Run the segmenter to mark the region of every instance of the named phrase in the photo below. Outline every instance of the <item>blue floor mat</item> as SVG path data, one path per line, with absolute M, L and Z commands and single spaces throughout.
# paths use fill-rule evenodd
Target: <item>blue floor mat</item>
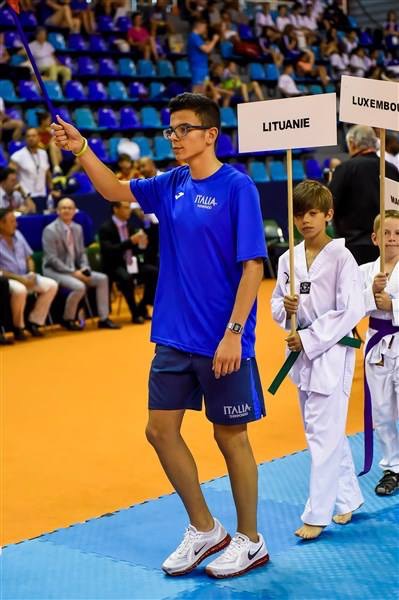
M 394 598 L 399 596 L 398 558 L 399 494 L 385 498 L 377 497 L 373 490 L 380 473 L 376 460 L 372 472 L 360 480 L 366 504 L 356 513 L 352 523 L 345 526 L 331 525 L 316 542 L 303 542 L 294 536 L 307 494 L 309 459 L 307 451 L 259 465 L 259 514 L 260 530 L 265 534 L 271 557 L 269 565 L 242 577 L 229 580 L 210 580 L 204 573 L 203 565 L 184 578 L 167 578 L 160 569 L 160 564 L 181 539 L 187 520 L 179 498 L 174 494 L 151 501 L 4 548 L 2 559 L 2 600 L 73 600 L 150 600 L 238 599 L 242 600 L 279 599 L 311 600 L 316 598 L 326 600 Z M 231 533 L 235 531 L 235 517 L 228 478 L 223 477 L 204 484 L 203 489 L 210 507 Z M 363 449 L 363 436 L 359 434 L 350 439 L 355 462 L 360 471 Z

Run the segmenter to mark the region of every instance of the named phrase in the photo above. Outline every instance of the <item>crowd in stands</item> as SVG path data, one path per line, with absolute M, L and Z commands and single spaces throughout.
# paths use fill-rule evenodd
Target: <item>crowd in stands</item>
M 360 29 L 354 19 L 344 13 L 338 0 L 302 0 L 273 8 L 270 2 L 209 1 L 205 0 L 147 3 L 139 3 L 139 12 L 133 14 L 127 0 L 22 0 L 20 18 L 30 42 L 30 47 L 53 103 L 63 117 L 74 122 L 88 137 L 91 148 L 124 180 L 151 176 L 176 165 L 168 140 L 163 138 L 161 130 L 169 124 L 168 100 L 178 93 L 191 89 L 208 95 L 221 106 L 223 132 L 219 137 L 217 152 L 222 160 L 237 161 L 235 105 L 239 102 L 338 91 L 342 74 L 399 82 L 399 23 L 396 11 L 389 11 L 382 28 Z M 112 216 L 99 231 L 104 275 L 90 270 L 84 249 L 80 247 L 81 231 L 65 221 L 76 211 L 71 195 L 92 190 L 91 184 L 72 156 L 57 149 L 51 136 L 51 116 L 44 106 L 35 78 L 7 8 L 2 4 L 0 12 L 0 270 L 18 275 L 0 283 L 0 294 L 10 294 L 16 339 L 24 339 L 21 311 L 25 311 L 26 297 L 34 294 L 43 305 L 39 316 L 34 311 L 27 315 L 27 327 L 33 335 L 39 335 L 53 298 L 46 287 L 48 308 L 44 308 L 42 281 L 49 279 L 69 292 L 61 322 L 67 329 L 80 329 L 75 314 L 88 287 L 95 287 L 100 324 L 114 326 L 108 315 L 110 290 L 115 282 L 127 301 L 134 323 L 144 323 L 153 300 L 157 271 L 157 225 L 153 215 L 143 215 L 139 208 L 115 204 Z M 30 247 L 15 228 L 13 210 L 22 215 L 57 211 L 57 219 L 47 227 L 43 239 L 43 275 L 33 273 Z M 286 178 L 282 161 L 245 157 L 236 165 L 260 183 Z M 49 234 L 54 236 L 51 253 L 57 248 L 57 238 L 72 229 L 76 239 L 70 246 L 63 239 L 64 262 L 69 269 L 58 272 L 49 256 Z M 323 165 L 298 157 L 294 163 L 295 179 L 322 177 Z M 21 247 L 18 265 L 2 264 L 11 240 L 17 240 Z M 134 289 L 137 282 L 145 284 L 142 304 L 136 303 Z M 397 160 L 398 143 L 394 135 L 392 156 Z M 129 221 L 133 209 L 135 226 Z M 25 285 L 25 301 L 20 288 Z

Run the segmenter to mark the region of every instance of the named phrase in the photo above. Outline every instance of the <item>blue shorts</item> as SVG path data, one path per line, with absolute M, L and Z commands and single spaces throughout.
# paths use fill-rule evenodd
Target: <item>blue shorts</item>
M 208 68 L 195 68 L 195 67 L 191 69 L 191 80 L 192 86 L 205 84 L 204 83 L 209 77 L 209 73 Z
M 149 382 L 149 410 L 179 410 L 184 409 L 201 410 L 203 397 L 205 404 L 206 416 L 214 424 L 233 425 L 242 424 L 262 418 L 265 414 L 265 407 L 259 374 L 255 358 L 243 359 L 239 370 L 223 377 L 216 379 L 212 370 L 212 358 L 180 351 L 173 348 L 161 345 L 157 345 L 151 368 Z

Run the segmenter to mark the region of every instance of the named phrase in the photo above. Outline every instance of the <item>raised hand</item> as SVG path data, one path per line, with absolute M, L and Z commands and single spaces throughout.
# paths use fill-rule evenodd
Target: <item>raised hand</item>
M 84 140 L 83 136 L 80 133 L 74 126 L 66 122 L 57 114 L 57 123 L 52 123 L 51 125 L 54 135 L 55 142 L 58 147 L 64 150 L 70 151 L 77 154 L 82 148 Z

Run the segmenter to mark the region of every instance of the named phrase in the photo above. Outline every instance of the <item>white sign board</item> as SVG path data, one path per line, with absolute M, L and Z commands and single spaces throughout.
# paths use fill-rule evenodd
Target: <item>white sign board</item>
M 388 178 L 385 178 L 385 210 L 394 210 L 399 211 L 399 182 L 392 180 Z
M 341 81 L 340 110 L 340 120 L 347 123 L 365 125 L 386 129 L 399 130 L 399 84 L 395 82 L 390 82 L 347 76 L 342 76 Z
M 237 108 L 238 114 L 238 144 L 240 153 L 265 151 L 270 150 L 280 150 L 337 145 L 337 130 L 336 93 L 316 95 L 239 104 Z

